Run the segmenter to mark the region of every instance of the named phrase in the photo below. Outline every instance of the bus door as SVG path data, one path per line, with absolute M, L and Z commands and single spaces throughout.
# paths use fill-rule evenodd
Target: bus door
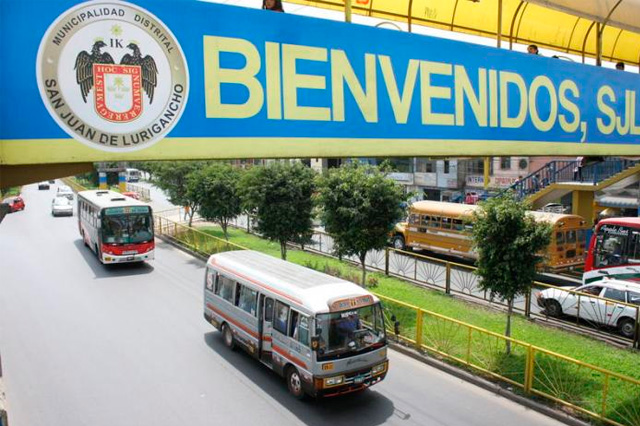
M 272 329 L 274 306 L 274 301 L 272 298 L 261 295 L 261 306 L 260 349 L 260 357 L 271 360 L 272 344 L 272 335 L 273 327 Z

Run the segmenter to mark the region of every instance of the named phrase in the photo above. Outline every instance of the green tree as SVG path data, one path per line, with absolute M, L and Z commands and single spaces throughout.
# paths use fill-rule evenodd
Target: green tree
M 171 203 L 178 206 L 189 207 L 189 227 L 192 224 L 193 216 L 198 210 L 198 200 L 193 198 L 193 194 L 188 193 L 187 185 L 190 174 L 204 167 L 206 163 L 193 161 L 171 161 L 167 162 L 158 163 L 153 181 L 156 186 L 164 191 Z
M 243 202 L 243 209 L 256 215 L 256 230 L 266 238 L 280 243 L 281 255 L 282 259 L 286 260 L 287 250 L 286 242 L 295 242 L 303 244 L 310 240 L 312 233 L 312 212 L 313 204 L 312 195 L 315 189 L 314 172 L 309 168 L 299 163 L 281 163 L 277 162 L 264 167 L 254 167 L 248 170 L 241 180 L 241 191 Z
M 241 201 L 238 188 L 240 177 L 240 171 L 227 164 L 215 163 L 188 175 L 187 190 L 187 198 L 196 201 L 200 216 L 207 220 L 219 223 L 224 233 L 225 239 L 228 240 L 228 227 L 230 220 L 237 216 L 241 213 Z
M 404 217 L 405 212 L 402 206 L 407 199 L 400 185 L 390 179 L 378 168 L 351 164 L 332 170 L 325 176 L 320 179 L 318 198 L 321 211 L 320 215 L 327 231 L 334 239 L 334 250 L 337 256 L 357 256 L 360 261 L 362 269 L 362 286 L 366 281 L 366 253 L 371 250 L 379 250 L 385 247 L 394 225 Z
M 508 306 L 505 336 L 511 337 L 511 320 L 515 298 L 531 291 L 531 286 L 535 276 L 537 266 L 544 258 L 542 254 L 550 243 L 551 229 L 549 224 L 542 222 L 536 222 L 532 216 L 527 214 L 527 204 L 517 200 L 511 194 L 507 193 L 501 196 L 490 199 L 480 204 L 481 208 L 473 213 L 473 240 L 478 257 L 476 274 L 481 277 L 480 288 L 490 292 L 491 297 L 498 297 L 505 300 Z M 507 354 L 511 351 L 511 344 L 507 340 Z

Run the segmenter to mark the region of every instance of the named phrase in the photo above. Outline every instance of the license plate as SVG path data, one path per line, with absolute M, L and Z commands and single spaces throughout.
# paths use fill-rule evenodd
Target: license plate
M 123 254 L 126 255 L 134 255 L 138 253 L 136 250 L 132 250 L 130 251 L 124 251 Z
M 365 376 L 357 376 L 356 378 L 355 376 L 354 383 L 356 384 L 360 384 L 364 382 L 365 378 Z
M 127 261 L 132 261 L 134 260 L 134 256 L 129 256 L 131 257 L 127 257 Z

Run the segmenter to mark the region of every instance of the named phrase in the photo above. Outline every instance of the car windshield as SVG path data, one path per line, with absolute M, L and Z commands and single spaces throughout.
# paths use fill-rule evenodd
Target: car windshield
M 153 240 L 153 225 L 150 212 L 148 207 L 140 207 L 146 209 L 148 213 L 127 213 L 109 212 L 108 208 L 102 220 L 102 230 L 103 242 L 109 244 L 127 244 L 147 242 Z
M 59 206 L 67 206 L 71 205 L 71 201 L 68 198 L 64 197 L 56 197 L 54 200 L 54 205 Z
M 331 359 L 343 357 L 381 346 L 385 340 L 385 332 L 383 314 L 379 303 L 352 310 L 318 315 L 316 322 L 317 334 L 319 338 L 318 359 Z

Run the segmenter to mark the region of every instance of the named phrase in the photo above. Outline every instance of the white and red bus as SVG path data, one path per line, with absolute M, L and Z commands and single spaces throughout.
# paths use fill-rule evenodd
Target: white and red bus
M 85 245 L 92 249 L 103 264 L 118 263 L 139 262 L 153 259 L 155 246 L 152 210 L 150 206 L 142 202 L 115 192 L 106 190 L 90 190 L 78 192 L 78 218 L 79 230 Z
M 605 277 L 629 281 L 640 281 L 640 217 L 619 217 L 601 220 L 597 225 L 595 232 L 591 240 L 589 248 L 582 281 L 587 284 L 600 280 Z

